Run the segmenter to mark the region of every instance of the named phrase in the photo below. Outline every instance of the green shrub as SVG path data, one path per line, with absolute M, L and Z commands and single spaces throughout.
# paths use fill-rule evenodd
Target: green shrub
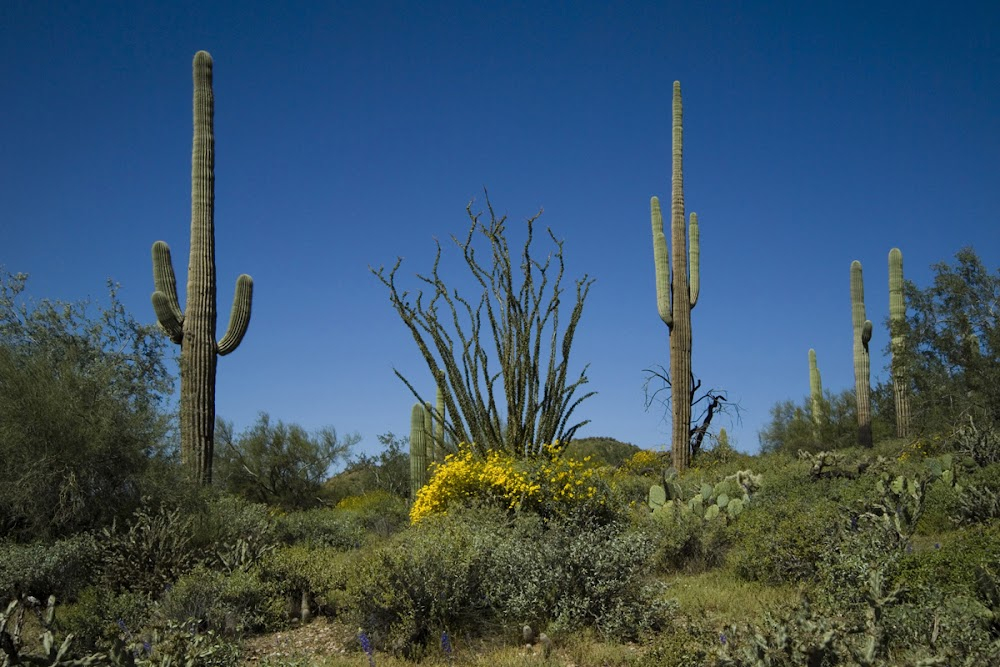
M 52 543 L 17 544 L 12 542 L 0 542 L 0 606 L 4 606 L 10 599 L 25 595 L 31 595 L 43 601 L 51 594 L 61 598 L 72 597 L 89 582 L 99 551 L 96 540 L 90 534 L 82 534 Z
M 193 618 L 200 623 L 200 627 L 228 634 L 265 631 L 278 627 L 284 617 L 284 604 L 275 585 L 262 581 L 255 572 L 234 571 L 228 575 L 199 566 L 172 585 L 160 604 L 160 611 L 166 619 L 181 623 Z
M 89 586 L 80 592 L 75 602 L 61 606 L 56 619 L 59 630 L 66 633 L 72 633 L 76 637 L 75 646 L 87 651 L 107 651 L 122 634 L 120 622 L 129 628 L 139 628 L 145 625 L 150 615 L 153 604 L 146 594 L 133 592 L 115 593 L 103 586 Z
M 583 527 L 573 521 L 547 520 L 528 511 L 512 515 L 500 508 L 450 509 L 447 514 L 430 515 L 418 525 L 369 553 L 359 554 L 348 567 L 345 604 L 352 621 L 368 631 L 376 648 L 418 656 L 423 646 L 445 628 L 452 632 L 476 632 L 488 628 L 518 629 L 526 622 L 555 631 L 591 626 L 608 638 L 627 640 L 662 625 L 669 609 L 658 588 L 643 581 L 654 546 L 646 535 L 625 530 L 621 524 Z
M 344 552 L 332 547 L 314 547 L 303 544 L 282 547 L 269 554 L 262 564 L 260 570 L 260 579 L 273 583 L 279 593 L 294 603 L 295 597 L 304 591 L 312 598 L 320 614 L 337 615 L 346 606 L 344 602 L 348 567 L 354 554 Z
M 985 566 L 1000 567 L 1000 523 L 987 526 L 974 526 L 941 536 L 939 540 L 931 544 L 923 544 L 905 555 L 900 564 L 898 576 L 898 583 L 912 590 L 934 590 L 957 595 L 975 596 L 978 589 L 977 568 Z
M 336 505 L 338 510 L 353 516 L 357 518 L 366 534 L 384 538 L 401 530 L 409 524 L 409 513 L 407 499 L 385 491 L 377 490 L 360 495 L 345 498 Z
M 749 581 L 759 581 L 770 584 L 780 584 L 814 579 L 819 559 L 833 547 L 833 534 L 841 513 L 837 503 L 820 498 L 810 499 L 799 496 L 783 497 L 761 493 L 732 527 L 734 539 L 727 561 L 737 576 Z
M 278 518 L 277 533 L 281 541 L 286 544 L 303 544 L 314 547 L 331 547 L 343 550 L 358 548 L 365 539 L 363 526 L 356 516 L 351 513 L 335 509 L 325 508 L 319 508 L 310 510 L 292 512 Z

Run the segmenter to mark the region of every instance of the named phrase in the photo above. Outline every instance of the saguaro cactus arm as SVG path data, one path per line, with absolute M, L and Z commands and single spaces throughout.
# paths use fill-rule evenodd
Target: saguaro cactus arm
M 689 284 L 690 306 L 693 309 L 697 303 L 700 290 L 700 229 L 698 223 L 698 218 L 696 213 L 691 213 L 690 217 L 689 232 Z
M 253 284 L 252 278 L 248 274 L 243 274 L 238 277 L 230 317 L 229 325 L 225 334 L 218 344 L 218 354 L 223 356 L 229 354 L 237 348 L 245 335 L 250 321 Z
M 154 290 L 151 299 L 159 323 L 167 333 L 173 342 L 180 343 L 183 337 L 183 326 L 184 314 L 180 307 L 177 295 L 177 286 L 169 247 L 164 241 L 158 241 L 153 244 L 152 251 L 152 258 L 154 285 Z
M 670 259 L 663 227 L 662 215 L 658 198 L 654 196 L 650 200 L 653 240 L 656 283 L 657 306 L 660 317 L 668 327 L 673 327 L 671 295 Z

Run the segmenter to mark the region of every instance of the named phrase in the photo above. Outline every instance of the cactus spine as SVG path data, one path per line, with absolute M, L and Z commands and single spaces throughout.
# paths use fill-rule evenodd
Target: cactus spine
M 858 444 L 865 447 L 872 447 L 870 391 L 870 368 L 869 343 L 872 333 L 872 322 L 865 317 L 865 311 L 862 266 L 856 259 L 851 265 L 851 294 L 855 382 L 858 424 Z
M 816 434 L 818 440 L 819 433 L 823 420 L 823 405 L 822 401 L 823 397 L 822 383 L 815 350 L 811 348 L 808 353 L 810 378 L 810 390 L 812 413 L 812 419 L 814 423 Z
M 212 58 L 207 52 L 199 51 L 193 61 L 194 100 L 193 105 L 194 129 L 192 160 L 192 198 L 191 239 L 187 289 L 186 310 L 182 311 L 178 302 L 176 281 L 168 245 L 160 240 L 153 244 L 152 255 L 155 291 L 152 295 L 152 303 L 159 322 L 173 341 L 181 346 L 181 446 L 182 462 L 200 484 L 211 484 L 215 417 L 215 387 L 217 355 L 226 355 L 236 349 L 247 331 L 250 318 L 253 283 L 251 277 L 245 274 L 238 277 L 228 330 L 220 341 L 216 343 L 216 287 L 214 233 L 214 138 L 213 129 L 214 101 L 212 87 Z
M 892 359 L 891 366 L 892 370 L 896 417 L 896 433 L 899 438 L 908 437 L 910 418 L 908 390 L 908 381 L 905 364 L 905 337 L 903 332 L 905 324 L 905 303 L 903 295 L 903 269 L 901 252 L 897 247 L 889 251 L 889 297 L 891 346 Z
M 410 466 L 411 498 L 415 499 L 418 492 L 427 482 L 427 464 L 428 440 L 426 427 L 427 417 L 427 411 L 423 403 L 414 403 L 411 414 L 410 451 Z
M 691 309 L 696 305 L 699 292 L 699 259 L 700 255 L 699 228 L 696 214 L 691 213 L 689 235 L 690 246 L 686 237 L 682 161 L 682 105 L 680 83 L 675 80 L 673 91 L 671 225 L 672 254 L 668 252 L 659 201 L 655 196 L 650 199 L 658 312 L 669 329 L 672 418 L 672 453 L 673 465 L 679 472 L 690 465 L 690 447 L 692 350 Z

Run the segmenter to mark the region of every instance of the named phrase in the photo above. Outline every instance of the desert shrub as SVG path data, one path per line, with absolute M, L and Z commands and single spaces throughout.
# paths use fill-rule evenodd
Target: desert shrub
M 985 566 L 1000 566 L 1000 525 L 974 526 L 941 536 L 938 541 L 913 550 L 902 558 L 897 576 L 899 584 L 914 589 L 947 591 L 953 594 L 974 596 L 978 588 L 977 568 Z
M 199 627 L 227 633 L 259 632 L 277 628 L 283 618 L 284 604 L 273 584 L 262 581 L 256 572 L 235 571 L 228 574 L 210 570 L 200 565 L 172 585 L 160 603 L 160 611 L 165 618 L 180 623 L 193 618 L 200 623 Z
M 365 539 L 363 526 L 356 516 L 349 512 L 327 508 L 319 508 L 310 510 L 291 512 L 278 518 L 277 532 L 282 542 L 286 544 L 302 544 L 314 547 L 331 547 L 343 550 L 359 547 Z
M 67 633 L 71 633 L 76 637 L 75 646 L 85 651 L 107 651 L 122 634 L 122 626 L 129 628 L 140 628 L 146 624 L 150 616 L 153 603 L 147 594 L 131 592 L 116 593 L 103 586 L 89 586 L 81 591 L 74 602 L 62 606 L 56 618 L 58 630 Z
M 269 554 L 260 567 L 260 578 L 275 585 L 277 591 L 294 604 L 297 596 L 304 591 L 312 598 L 320 613 L 328 615 L 336 615 L 343 609 L 348 567 L 353 555 L 331 547 L 314 547 L 303 544 L 282 547 Z
M 916 534 L 921 535 L 935 534 L 945 532 L 954 528 L 954 517 L 960 512 L 963 490 L 955 486 L 938 480 L 927 485 L 924 498 L 924 511 L 917 524 Z
M 337 510 L 349 516 L 355 517 L 367 535 L 373 535 L 384 538 L 403 529 L 409 522 L 409 512 L 406 498 L 383 491 L 373 491 L 362 495 L 344 498 L 336 506 Z
M 0 542 L 0 606 L 4 606 L 8 600 L 21 596 L 30 595 L 42 600 L 53 594 L 60 598 L 72 597 L 89 582 L 99 553 L 97 542 L 92 535 L 83 534 L 51 543 L 18 544 L 13 542 Z
M 183 514 L 180 509 L 170 509 L 162 505 L 157 508 L 139 507 L 124 529 L 113 525 L 111 529 L 103 529 L 103 544 L 100 569 L 102 582 L 113 591 L 132 591 L 149 594 L 155 598 L 160 596 L 167 586 L 196 565 L 199 555 L 192 543 L 194 532 L 194 523 L 192 518 Z
M 590 625 L 609 638 L 624 640 L 661 625 L 669 608 L 660 598 L 660 590 L 644 581 L 654 544 L 645 535 L 625 530 L 621 524 L 582 526 L 574 521 L 549 520 L 529 512 L 510 514 L 502 508 L 487 507 L 474 510 L 461 508 L 430 516 L 365 557 L 355 557 L 347 572 L 346 609 L 352 620 L 369 632 L 376 647 L 397 652 L 412 653 L 446 627 L 450 632 L 475 632 L 488 628 L 516 629 L 526 622 L 563 631 Z
M 735 574 L 744 580 L 776 584 L 810 580 L 816 575 L 816 566 L 822 556 L 831 548 L 832 532 L 841 514 L 837 503 L 825 499 L 760 493 L 733 526 L 734 542 L 727 559 Z
M 373 548 L 364 558 L 355 559 L 347 575 L 346 598 L 351 620 L 368 632 L 375 648 L 412 657 L 419 656 L 430 639 L 446 628 L 454 632 L 478 630 L 490 615 L 489 606 L 481 591 L 481 584 L 489 542 L 495 538 L 495 533 L 482 531 L 478 524 L 464 517 L 456 522 L 452 516 L 429 516 L 418 526 L 391 539 L 387 544 Z

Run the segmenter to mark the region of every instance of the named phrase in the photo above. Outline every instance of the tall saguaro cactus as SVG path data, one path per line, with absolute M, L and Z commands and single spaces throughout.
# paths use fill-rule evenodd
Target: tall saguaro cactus
M 897 248 L 892 248 L 889 253 L 888 259 L 889 267 L 889 294 L 891 349 L 892 357 L 891 364 L 895 403 L 897 437 L 902 438 L 908 437 L 910 420 L 908 376 L 905 361 L 905 350 L 906 342 L 903 330 L 905 323 L 906 308 L 903 293 L 903 268 L 901 251 Z
M 823 394 L 821 376 L 818 368 L 817 357 L 814 349 L 810 349 L 808 353 L 810 378 L 810 390 L 812 413 L 812 419 L 814 423 L 817 440 L 824 417 L 822 400 Z
M 872 322 L 865 317 L 864 293 L 862 267 L 859 261 L 855 260 L 851 265 L 851 292 L 852 320 L 854 339 L 854 365 L 858 423 L 859 427 L 858 436 L 859 446 L 872 447 L 871 407 L 870 400 L 870 368 L 869 343 L 872 333 Z
M 682 471 L 690 465 L 692 353 L 691 309 L 696 305 L 699 292 L 699 228 L 696 214 L 691 214 L 689 231 L 690 239 L 686 239 L 682 160 L 682 104 L 680 83 L 675 80 L 673 90 L 671 229 L 672 254 L 668 252 L 659 201 L 655 196 L 650 199 L 658 311 L 662 320 L 669 327 L 672 418 L 672 451 L 673 467 Z
M 183 463 L 200 484 L 211 484 L 215 417 L 215 388 L 217 355 L 227 355 L 238 347 L 247 330 L 250 318 L 253 283 L 251 277 L 245 274 L 238 277 L 228 329 L 222 339 L 216 343 L 216 287 L 214 233 L 214 138 L 213 129 L 214 101 L 212 87 L 212 58 L 207 52 L 199 51 L 193 61 L 194 102 L 193 107 L 194 132 L 192 158 L 192 206 L 190 255 L 187 279 L 186 309 L 182 311 L 179 304 L 176 280 L 168 245 L 160 240 L 153 244 L 152 251 L 154 287 L 152 302 L 158 321 L 173 341 L 181 346 L 181 451 Z

